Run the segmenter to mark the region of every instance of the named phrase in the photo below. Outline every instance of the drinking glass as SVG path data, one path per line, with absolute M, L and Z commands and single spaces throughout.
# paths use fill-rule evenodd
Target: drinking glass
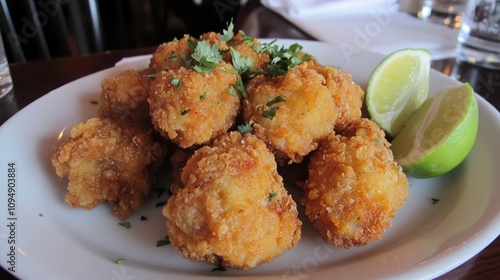
M 418 17 L 425 21 L 442 24 L 454 28 L 460 28 L 462 20 L 462 16 L 464 11 L 467 0 L 421 0 L 422 4 L 418 13 Z
M 466 7 L 464 14 L 463 22 L 458 35 L 457 54 L 457 60 L 464 61 L 487 68 L 494 69 L 500 69 L 500 0 L 469 0 Z
M 0 98 L 4 97 L 5 96 L 12 91 L 13 85 L 10 70 L 5 51 L 2 39 L 1 38 L 1 33 L 0 36 Z

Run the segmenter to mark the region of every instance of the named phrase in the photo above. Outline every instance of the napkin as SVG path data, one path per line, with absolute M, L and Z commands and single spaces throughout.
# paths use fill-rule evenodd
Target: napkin
M 345 53 L 358 53 L 363 49 L 368 49 L 386 55 L 396 50 L 404 48 L 426 48 L 431 52 L 433 59 L 449 58 L 455 56 L 458 31 L 446 26 L 423 21 L 399 9 L 399 1 L 395 0 L 311 0 L 307 1 L 301 0 L 260 0 L 264 6 L 279 14 L 316 39 L 338 45 Z

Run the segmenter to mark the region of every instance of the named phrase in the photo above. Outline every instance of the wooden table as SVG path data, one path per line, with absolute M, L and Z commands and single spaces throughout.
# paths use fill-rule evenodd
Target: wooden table
M 21 64 L 10 64 L 14 83 L 14 90 L 12 94 L 0 100 L 0 124 L 4 123 L 8 118 L 36 99 L 54 89 L 76 79 L 103 69 L 111 67 L 123 57 L 152 53 L 153 47 L 143 49 L 116 51 L 93 55 L 32 62 Z M 250 0 L 244 8 L 236 21 L 237 28 L 243 29 L 248 35 L 258 37 L 276 37 L 306 39 L 313 39 L 276 14 L 260 6 L 259 1 Z M 468 64 L 457 63 L 453 60 L 443 60 L 433 62 L 433 67 L 464 82 L 469 82 L 478 93 L 491 103 L 498 109 L 500 108 L 500 71 L 493 71 L 474 67 Z M 437 279 L 497 279 L 500 275 L 500 238 L 497 238 L 487 247 L 474 257 L 457 268 L 442 276 Z M 2 269 L 0 273 L 0 279 L 16 279 Z

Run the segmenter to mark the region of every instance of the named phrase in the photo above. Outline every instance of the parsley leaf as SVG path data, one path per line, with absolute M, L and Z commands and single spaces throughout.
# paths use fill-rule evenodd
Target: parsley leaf
M 277 196 L 277 193 L 273 191 L 269 193 L 268 198 L 268 202 L 272 202 L 273 198 Z
M 231 21 L 228 26 L 227 29 L 223 30 L 223 34 L 219 37 L 220 41 L 230 41 L 234 36 L 234 26 L 232 21 Z
M 244 43 L 248 45 L 252 45 L 254 41 L 254 37 L 253 37 L 243 34 L 242 37 Z
M 205 92 L 201 95 L 200 95 L 199 99 L 200 97 L 200 101 L 203 101 L 206 97 L 207 93 Z
M 240 133 L 243 134 L 247 132 L 252 132 L 253 130 L 252 126 L 249 124 L 240 124 L 242 125 L 238 125 L 237 128 Z
M 241 53 L 233 48 L 230 48 L 230 51 L 232 59 L 232 63 L 238 74 L 242 74 L 250 69 L 251 69 L 252 65 L 253 65 L 253 61 L 251 57 L 246 58 L 241 56 Z
M 171 81 L 171 86 L 172 84 L 175 88 L 176 86 L 176 89 L 179 89 L 181 85 L 181 82 L 179 78 L 178 77 L 174 77 Z
M 260 115 L 263 117 L 271 120 L 276 116 L 277 110 L 277 108 L 275 107 L 273 107 L 265 111 Z
M 270 106 L 271 106 L 278 103 L 283 102 L 285 101 L 285 97 L 281 96 L 277 96 L 277 97 L 270 101 L 265 105 Z
M 131 226 L 130 222 L 126 221 L 122 222 L 120 222 L 119 225 L 127 229 L 129 229 Z
M 259 70 L 251 74 L 255 75 L 258 74 L 265 74 L 273 76 L 278 76 L 282 75 L 286 73 L 292 68 L 304 62 L 312 60 L 312 57 L 308 54 L 302 53 L 302 46 L 297 43 L 292 44 L 287 48 L 283 46 L 281 48 L 275 43 L 276 39 L 274 41 L 253 46 L 253 49 L 258 52 L 267 53 L 270 57 L 269 66 L 267 70 Z
M 441 200 L 437 198 L 431 198 L 432 204 L 435 204 L 439 202 Z
M 213 267 L 212 272 L 219 271 L 226 271 L 226 270 L 223 266 L 219 264 L 220 265 L 216 265 L 218 266 L 214 268 Z
M 157 207 L 161 207 L 167 204 L 167 201 L 163 201 L 158 203 L 154 206 Z
M 242 94 L 243 98 L 247 99 L 248 97 L 248 95 L 243 83 L 243 82 L 240 78 L 236 83 L 236 89 Z
M 195 71 L 205 73 L 211 73 L 211 70 L 217 67 L 217 63 L 222 62 L 222 56 L 219 49 L 217 45 L 211 45 L 207 40 L 203 40 L 198 42 L 191 56 L 197 63 L 194 67 Z
M 181 111 L 181 115 L 183 116 L 187 114 L 191 111 L 190 109 L 186 109 Z
M 157 247 L 158 247 L 164 246 L 170 244 L 169 236 L 167 234 L 164 238 L 164 239 L 157 241 L 156 246 Z
M 115 260 L 115 263 L 118 264 L 122 264 L 127 260 L 124 258 L 119 258 Z

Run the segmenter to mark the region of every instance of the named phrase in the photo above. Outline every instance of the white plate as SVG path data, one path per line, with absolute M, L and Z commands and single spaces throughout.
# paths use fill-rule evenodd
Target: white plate
M 463 163 L 449 174 L 433 179 L 411 179 L 410 194 L 406 205 L 395 217 L 392 227 L 384 234 L 382 239 L 360 248 L 343 249 L 328 246 L 305 220 L 302 238 L 298 245 L 273 261 L 248 271 L 229 270 L 222 272 L 212 272 L 213 265 L 185 260 L 169 246 L 156 247 L 156 242 L 165 236 L 165 221 L 156 203 L 166 200 L 166 194 L 158 198 L 154 191 L 144 207 L 128 220 L 133 225 L 129 230 L 121 227 L 105 205 L 90 211 L 70 208 L 64 201 L 65 185 L 56 177 L 50 162 L 53 147 L 60 132 L 69 129 L 79 122 L 95 116 L 97 106 L 90 102 L 99 99 L 101 78 L 114 75 L 127 68 L 144 68 L 148 63 L 147 59 L 98 72 L 72 82 L 45 95 L 8 120 L 0 129 L 0 206 L 0 238 L 1 266 L 9 269 L 9 240 L 16 242 L 14 275 L 23 279 L 197 279 L 209 277 L 237 276 L 241 279 L 329 279 L 334 275 L 336 279 L 349 278 L 401 278 L 405 279 L 434 278 L 456 267 L 475 255 L 496 238 L 500 231 L 500 188 L 495 187 L 500 178 L 494 167 L 500 166 L 500 150 L 497 145 L 500 134 L 500 115 L 496 109 L 479 96 L 480 123 L 477 140 L 472 151 Z M 353 76 L 354 80 L 364 87 L 372 70 L 382 58 L 379 54 L 363 51 L 359 54 L 345 55 L 335 46 L 317 42 L 280 40 L 283 45 L 298 41 L 306 51 L 316 56 L 324 64 L 338 66 Z M 8 220 L 8 163 L 15 163 L 15 220 Z M 431 71 L 431 92 L 449 85 L 460 84 L 445 75 Z M 15 231 L 11 232 L 7 226 L 11 222 L 15 222 Z M 126 258 L 125 263 L 120 265 L 114 262 L 119 258 Z M 432 198 L 440 199 L 438 203 L 432 205 Z M 141 216 L 147 217 L 148 221 L 140 221 Z

